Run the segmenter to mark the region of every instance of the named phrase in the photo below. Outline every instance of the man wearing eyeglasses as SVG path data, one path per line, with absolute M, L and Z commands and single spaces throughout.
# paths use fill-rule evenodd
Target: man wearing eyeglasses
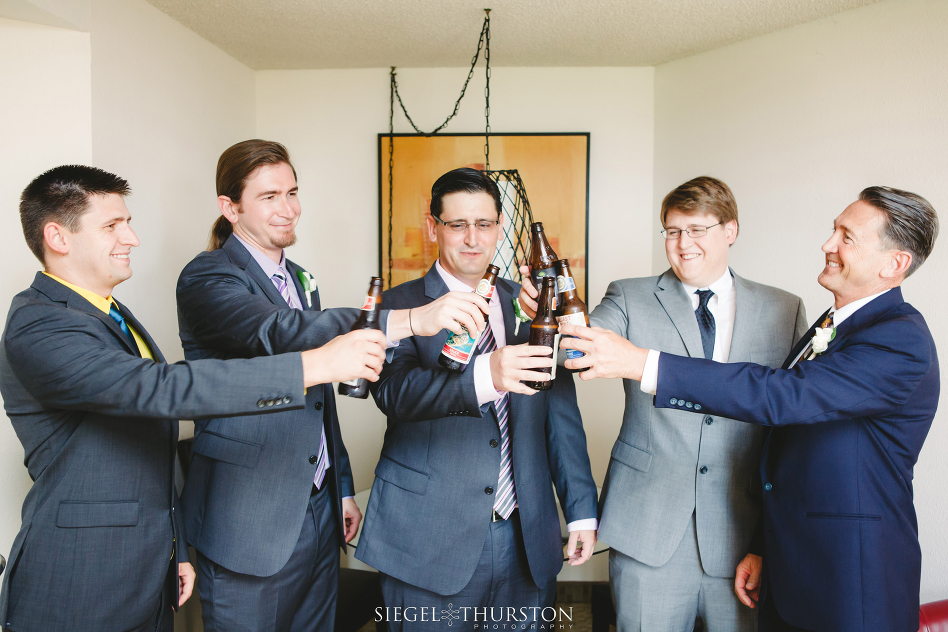
M 743 607 L 733 591 L 736 566 L 750 552 L 760 553 L 751 539 L 761 518 L 761 486 L 758 469 L 764 429 L 723 417 L 653 407 L 652 398 L 627 381 L 624 419 L 611 458 L 602 493 L 599 537 L 610 546 L 610 579 L 617 616 L 617 630 L 691 632 L 699 618 L 708 630 L 755 631 L 755 612 Z M 612 281 L 603 300 L 590 315 L 591 324 L 614 332 L 641 347 L 723 362 L 751 361 L 777 368 L 807 327 L 803 303 L 797 296 L 738 277 L 728 266 L 728 253 L 739 232 L 737 204 L 727 184 L 710 177 L 698 177 L 672 190 L 663 201 L 660 215 L 670 269 L 659 276 Z M 529 309 L 534 304 L 528 293 L 521 292 L 521 303 Z
M 551 347 L 528 347 L 529 326 L 516 328 L 512 300 L 520 290 L 517 284 L 498 277 L 485 328 L 470 364 L 460 373 L 441 368 L 438 359 L 448 334 L 403 339 L 371 388 L 377 404 L 387 416 L 387 428 L 356 557 L 380 571 L 389 630 L 446 630 L 445 623 L 456 619 L 463 630 L 491 623 L 508 629 L 536 623 L 542 610 L 553 605 L 556 576 L 562 566 L 562 540 L 551 480 L 555 485 L 570 532 L 567 552 L 573 566 L 590 558 L 596 539 L 596 493 L 572 377 L 567 371 L 557 375 L 551 390 L 536 392 L 521 381 L 546 379 L 529 368 L 551 366 Z M 451 291 L 473 292 L 493 259 L 501 233 L 502 210 L 498 186 L 480 171 L 464 168 L 445 173 L 433 184 L 427 237 L 438 244 L 439 258 L 424 277 L 386 291 L 382 302 L 390 309 L 419 309 Z

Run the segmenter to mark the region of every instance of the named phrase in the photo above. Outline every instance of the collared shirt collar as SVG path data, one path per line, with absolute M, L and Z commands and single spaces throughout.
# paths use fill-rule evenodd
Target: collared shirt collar
M 710 289 L 717 296 L 727 296 L 733 289 L 734 284 L 732 274 L 728 267 L 722 276 L 705 288 L 701 288 L 682 282 L 682 285 L 687 295 L 693 295 L 698 289 Z
M 55 280 L 74 291 L 88 301 L 94 306 L 107 314 L 110 312 L 110 308 L 115 302 L 111 295 L 107 297 L 103 297 L 94 292 L 85 289 L 70 283 L 48 272 L 43 271 L 45 275 Z
M 279 263 L 276 263 L 260 250 L 254 246 L 251 245 L 234 233 L 233 237 L 237 239 L 249 252 L 257 263 L 261 267 L 268 278 L 271 278 L 282 268 L 282 274 L 286 279 L 289 284 L 292 281 L 288 278 L 289 272 L 286 267 L 286 263 L 285 250 L 281 251 L 281 258 Z
M 875 294 L 852 302 L 838 309 L 834 306 L 830 308 L 830 313 L 833 314 L 833 326 L 837 327 L 842 324 L 845 320 L 851 316 L 859 309 L 888 291 L 888 289 Z

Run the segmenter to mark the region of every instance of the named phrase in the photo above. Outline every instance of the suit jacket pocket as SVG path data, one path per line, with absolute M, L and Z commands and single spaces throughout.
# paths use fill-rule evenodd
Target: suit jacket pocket
M 611 454 L 612 458 L 632 468 L 645 472 L 649 471 L 652 457 L 651 453 L 636 447 L 621 440 L 617 439 Z
M 135 501 L 100 502 L 63 501 L 60 503 L 56 523 L 57 527 L 64 528 L 115 527 L 128 527 L 137 526 L 139 519 L 139 503 Z
M 842 520 L 869 521 L 880 521 L 882 516 L 874 514 L 839 513 L 824 512 L 806 512 L 806 518 Z
M 262 445 L 217 434 L 212 432 L 204 431 L 195 438 L 191 452 L 216 460 L 248 468 L 254 468 L 258 460 Z
M 407 491 L 421 495 L 425 494 L 429 476 L 423 473 L 404 466 L 388 458 L 383 455 L 380 460 L 375 470 L 376 477 Z

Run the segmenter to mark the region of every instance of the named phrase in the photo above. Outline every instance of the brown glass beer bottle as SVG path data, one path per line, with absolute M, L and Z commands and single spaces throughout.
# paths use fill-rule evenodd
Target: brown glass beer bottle
M 359 315 L 351 330 L 371 329 L 380 330 L 379 316 L 381 311 L 382 293 L 382 279 L 378 277 L 372 277 Z M 368 381 L 364 378 L 359 378 L 339 383 L 338 390 L 339 395 L 365 399 L 369 394 Z
M 570 324 L 582 327 L 589 327 L 589 320 L 586 304 L 579 297 L 574 280 L 569 269 L 569 263 L 567 259 L 563 259 L 556 262 L 555 267 L 557 278 L 558 302 L 557 309 L 555 314 L 558 325 Z M 566 359 L 574 359 L 584 357 L 585 353 L 572 349 L 567 349 L 565 355 Z M 588 370 L 587 367 L 576 371 L 580 372 Z
M 541 288 L 540 279 L 547 277 L 555 277 L 554 264 L 558 258 L 547 239 L 541 222 L 531 223 L 531 250 L 529 260 L 531 271 L 531 280 L 538 293 Z
M 459 334 L 451 333 L 446 341 L 439 359 L 439 364 L 443 367 L 452 371 L 461 372 L 470 361 L 480 336 L 472 337 L 466 328 Z M 491 264 L 484 276 L 479 282 L 475 292 L 489 302 L 495 290 L 496 280 L 499 273 L 499 267 Z
M 542 283 L 538 300 L 538 308 L 537 313 L 531 324 L 529 340 L 529 346 L 549 346 L 556 352 L 556 344 L 558 333 L 558 326 L 554 314 L 554 302 L 556 293 L 555 280 L 553 276 L 541 277 Z M 552 367 L 529 369 L 531 370 L 552 375 L 550 381 L 524 381 L 525 386 L 539 391 L 552 389 L 552 381 L 555 377 L 555 366 Z

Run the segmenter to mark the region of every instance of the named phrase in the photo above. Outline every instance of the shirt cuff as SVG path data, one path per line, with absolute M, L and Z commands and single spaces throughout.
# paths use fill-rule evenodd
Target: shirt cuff
M 503 393 L 496 390 L 493 385 L 490 368 L 490 358 L 493 352 L 482 354 L 474 358 L 474 364 L 473 369 L 474 373 L 475 391 L 479 406 L 496 401 L 502 397 Z
M 343 500 L 348 499 L 354 499 L 354 496 L 345 496 L 342 498 Z
M 643 371 L 642 379 L 640 383 L 641 392 L 655 396 L 657 392 L 658 369 L 660 352 L 649 349 L 645 365 Z
M 395 348 L 399 346 L 399 341 L 395 341 L 391 340 L 388 334 L 388 320 L 386 323 L 386 350 Z
M 589 519 L 583 519 L 571 522 L 567 526 L 568 532 L 571 532 L 585 530 L 591 530 L 598 531 L 598 520 L 594 517 Z

